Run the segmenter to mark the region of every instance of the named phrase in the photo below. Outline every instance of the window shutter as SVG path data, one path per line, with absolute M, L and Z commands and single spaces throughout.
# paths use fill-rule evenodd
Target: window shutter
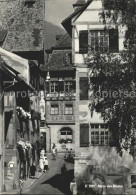
M 80 77 L 80 100 L 88 100 L 88 87 L 89 89 L 88 84 L 88 77 Z
M 83 31 L 79 31 L 79 53 L 81 54 L 88 53 L 88 30 L 81 30 Z
M 118 29 L 110 29 L 109 32 L 109 51 L 112 52 L 118 52 L 119 50 L 119 42 L 118 38 L 119 40 L 118 33 Z
M 89 145 L 89 124 L 80 124 L 80 147 L 88 147 Z

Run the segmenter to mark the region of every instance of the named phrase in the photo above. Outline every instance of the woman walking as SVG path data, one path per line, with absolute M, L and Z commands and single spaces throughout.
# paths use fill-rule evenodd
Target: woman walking
M 39 164 L 41 172 L 43 172 L 44 168 L 44 157 L 41 157 L 39 161 Z
M 57 149 L 55 144 L 53 144 L 52 150 L 53 160 L 56 160 Z

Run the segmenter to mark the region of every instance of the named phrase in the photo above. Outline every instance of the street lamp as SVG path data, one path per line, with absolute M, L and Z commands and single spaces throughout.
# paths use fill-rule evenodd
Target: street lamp
M 46 106 L 47 108 L 46 103 L 46 99 L 47 95 L 46 91 L 47 93 L 46 88 L 46 82 L 49 82 L 50 80 L 50 76 L 49 72 L 47 72 L 46 81 L 44 81 L 44 93 L 45 107 L 45 128 L 48 128 L 49 130 L 49 150 L 51 153 L 51 132 L 50 128 L 47 124 L 47 119 L 46 121 L 47 115 L 47 110 Z

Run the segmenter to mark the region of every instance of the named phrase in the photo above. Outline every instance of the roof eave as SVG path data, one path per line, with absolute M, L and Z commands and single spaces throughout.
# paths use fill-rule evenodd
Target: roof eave
M 83 12 L 93 0 L 88 0 L 85 5 L 80 8 L 82 9 L 79 9 L 73 13 L 64 20 L 63 20 L 61 24 L 62 24 L 62 25 L 71 37 L 72 35 L 72 30 L 71 19 L 78 14 L 79 14 L 79 15 L 83 13 Z

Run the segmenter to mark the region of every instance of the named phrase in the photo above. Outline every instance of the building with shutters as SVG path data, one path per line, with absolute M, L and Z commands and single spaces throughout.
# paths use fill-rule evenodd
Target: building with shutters
M 109 131 L 104 122 L 98 113 L 94 112 L 93 116 L 92 118 L 89 106 L 90 101 L 89 98 L 91 91 L 89 87 L 90 79 L 89 71 L 88 66 L 86 62 L 88 54 L 98 50 L 99 44 L 103 53 L 108 51 L 116 54 L 124 49 L 123 40 L 124 42 L 124 36 L 123 29 L 120 25 L 117 29 L 113 24 L 109 29 L 105 30 L 105 26 L 102 21 L 99 15 L 102 9 L 102 0 L 92 0 L 86 1 L 82 0 L 78 0 L 73 6 L 75 11 L 61 23 L 72 38 L 72 52 L 73 66 L 76 70 L 76 98 L 75 135 L 75 163 L 74 170 L 76 179 L 83 184 L 82 189 L 83 191 L 87 190 L 83 187 L 87 181 L 89 183 L 93 181 L 97 183 L 98 182 L 94 180 L 97 179 L 101 182 L 99 184 L 109 185 L 107 184 L 119 184 L 120 178 L 122 181 L 120 184 L 124 187 L 121 189 L 112 189 L 114 194 L 123 194 L 126 189 L 130 187 L 131 188 L 130 180 L 127 181 L 122 178 L 127 178 L 127 174 L 131 172 L 131 167 L 133 164 L 133 159 L 128 153 L 124 151 L 124 155 L 121 157 L 118 155 L 114 147 L 111 147 L 110 141 L 111 139 L 111 135 Z M 109 194 L 111 189 L 107 188 L 105 193 Z
M 61 36 L 56 36 L 57 42 L 55 46 L 50 49 L 46 50 L 47 56 L 47 62 L 43 71 L 46 76 L 46 92 L 45 96 L 46 100 L 45 110 L 46 116 L 45 115 L 46 121 L 46 148 L 47 152 L 52 150 L 51 149 L 54 142 L 57 147 L 58 152 L 65 152 L 66 148 L 74 150 L 75 138 L 75 97 L 75 93 L 76 95 L 75 88 L 76 84 L 75 77 L 75 71 L 72 66 L 72 58 L 71 45 L 72 41 L 70 36 L 68 34 Z
M 20 85 L 15 84 L 13 88 L 15 87 L 17 92 L 15 97 L 15 94 L 8 91 L 5 95 L 5 115 L 6 119 L 5 130 L 5 151 L 4 174 L 5 186 L 6 190 L 10 190 L 18 186 L 18 182 L 20 178 L 24 178 L 28 177 L 29 172 L 29 168 L 33 161 L 35 161 L 37 166 L 39 161 L 40 153 L 39 135 L 40 131 L 40 111 L 39 107 L 40 93 L 40 68 L 38 68 L 44 64 L 44 40 L 43 36 L 45 12 L 44 11 L 44 0 L 19 0 L 15 1 L 0 1 L 0 27 L 1 31 L 0 32 L 1 36 L 0 45 L 5 50 L 12 52 L 7 58 L 8 63 L 19 73 L 28 84 L 30 88 L 23 87 Z M 16 55 L 20 56 L 21 61 L 26 62 L 26 66 L 21 65 L 16 59 Z M 28 142 L 29 141 L 33 147 L 29 151 L 24 149 L 28 143 L 30 149 Z M 9 163 L 14 161 L 14 166 L 10 169 Z M 24 143 L 22 148 L 20 144 L 17 151 L 17 143 Z M 28 117 L 29 115 L 31 119 Z

